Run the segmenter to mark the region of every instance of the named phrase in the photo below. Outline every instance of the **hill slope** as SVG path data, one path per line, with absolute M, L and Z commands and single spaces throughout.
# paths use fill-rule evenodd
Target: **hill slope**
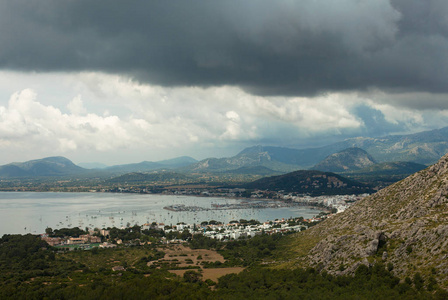
M 372 165 L 376 163 L 372 156 L 362 149 L 356 147 L 352 147 L 333 154 L 329 156 L 319 163 L 314 166 L 313 169 L 322 171 L 327 172 L 344 172 L 358 170 Z
M 371 192 L 370 188 L 363 184 L 350 180 L 338 175 L 327 172 L 302 170 L 282 175 L 263 178 L 247 184 L 244 186 L 247 188 L 265 190 L 278 191 L 282 190 L 286 192 L 305 193 L 313 195 L 349 194 L 357 194 Z
M 176 182 L 180 180 L 183 180 L 188 178 L 186 175 L 173 172 L 164 172 L 142 173 L 137 172 L 133 173 L 130 173 L 118 176 L 105 181 L 107 183 L 111 184 L 115 183 L 124 184 L 136 184 L 148 182 Z
M 243 174 L 256 175 L 266 176 L 279 175 L 283 173 L 281 172 L 272 170 L 263 166 L 255 166 L 251 167 L 243 167 L 236 169 L 223 172 L 226 174 L 238 174 L 245 175 Z
M 290 255 L 295 257 L 294 264 L 300 266 L 311 266 L 326 270 L 332 273 L 351 273 L 359 264 L 372 264 L 380 262 L 394 266 L 394 273 L 403 278 L 419 272 L 426 278 L 434 276 L 442 286 L 447 287 L 448 281 L 448 155 L 445 155 L 438 163 L 382 190 L 358 202 L 344 212 L 332 217 L 312 228 L 299 234 L 291 240 Z
M 353 174 L 376 175 L 410 175 L 426 168 L 427 166 L 411 162 L 386 162 L 384 163 L 379 163 L 365 167 L 361 169 L 350 172 L 344 174 Z

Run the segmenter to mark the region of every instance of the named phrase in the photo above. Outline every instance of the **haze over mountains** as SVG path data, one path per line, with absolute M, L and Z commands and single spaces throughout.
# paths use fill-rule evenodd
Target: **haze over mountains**
M 354 147 L 362 149 L 370 155 L 369 159 L 373 162 L 392 162 L 399 161 L 412 162 L 427 165 L 434 163 L 442 156 L 448 152 L 448 127 L 445 128 L 408 135 L 396 135 L 379 138 L 367 138 L 361 137 L 349 139 L 323 147 L 302 149 L 294 149 L 281 147 L 265 146 L 256 146 L 245 149 L 233 157 L 227 158 L 211 158 L 203 160 L 195 164 L 188 166 L 185 170 L 192 172 L 213 172 L 234 169 L 244 166 L 248 166 L 261 165 L 276 171 L 289 172 L 294 170 L 311 168 L 329 156 L 343 150 Z
M 440 129 L 408 135 L 387 136 L 380 138 L 354 138 L 326 146 L 315 148 L 301 149 L 267 146 L 257 146 L 246 148 L 233 157 L 223 158 L 209 158 L 199 161 L 189 157 L 181 157 L 157 162 L 145 161 L 138 163 L 114 166 L 93 170 L 88 170 L 75 165 L 65 158 L 48 158 L 21 163 L 13 163 L 0 166 L 0 178 L 47 176 L 59 176 L 79 174 L 124 174 L 134 172 L 150 172 L 156 170 L 172 170 L 178 173 L 212 173 L 273 175 L 312 168 L 322 171 L 345 172 L 352 171 L 377 172 L 382 169 L 397 170 L 403 167 L 409 167 L 410 171 L 422 168 L 422 164 L 432 164 L 448 151 L 448 127 Z M 397 161 L 415 164 L 410 167 L 409 165 L 397 164 Z M 381 164 L 385 162 L 392 162 L 396 163 L 394 167 L 389 164 Z M 381 163 L 374 167 L 376 162 Z

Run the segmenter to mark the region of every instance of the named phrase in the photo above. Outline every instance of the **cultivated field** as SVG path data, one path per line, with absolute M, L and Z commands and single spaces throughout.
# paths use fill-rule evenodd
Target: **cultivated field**
M 245 269 L 242 267 L 214 268 L 204 268 L 201 263 L 204 262 L 212 263 L 217 262 L 224 263 L 225 261 L 222 255 L 213 250 L 199 249 L 192 249 L 183 245 L 177 244 L 179 245 L 171 245 L 165 248 L 157 250 L 165 252 L 164 258 L 157 261 L 148 262 L 148 265 L 154 264 L 169 263 L 175 265 L 175 267 L 168 271 L 181 277 L 189 269 L 180 269 L 182 268 L 195 267 L 195 270 L 199 271 L 203 275 L 202 279 L 205 280 L 210 279 L 216 282 L 219 277 L 232 273 L 238 273 Z

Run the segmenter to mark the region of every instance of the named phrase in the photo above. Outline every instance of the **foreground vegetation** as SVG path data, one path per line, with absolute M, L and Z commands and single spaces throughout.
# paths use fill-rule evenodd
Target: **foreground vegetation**
M 149 245 L 85 251 L 57 252 L 42 241 L 38 236 L 28 235 L 4 235 L 0 240 L 0 299 L 7 299 L 153 299 L 261 299 L 370 299 L 380 297 L 388 299 L 446 299 L 448 293 L 438 289 L 434 282 L 425 282 L 418 276 L 402 282 L 385 267 L 381 265 L 371 267 L 361 266 L 354 276 L 334 276 L 311 269 L 273 269 L 261 264 L 264 259 L 282 251 L 282 237 L 278 235 L 257 237 L 253 239 L 230 242 L 225 245 L 203 238 L 196 239 L 190 246 L 194 248 L 218 249 L 226 260 L 224 264 L 246 266 L 245 270 L 238 274 L 225 275 L 216 282 L 209 280 L 202 281 L 201 269 L 190 269 L 180 277 L 168 272 L 169 266 L 147 264 L 161 258 L 165 255 L 160 245 Z

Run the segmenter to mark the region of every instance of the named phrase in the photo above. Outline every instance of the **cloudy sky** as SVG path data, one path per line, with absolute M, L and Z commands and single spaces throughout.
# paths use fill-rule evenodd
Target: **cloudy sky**
M 186 155 L 199 159 L 234 155 L 245 147 L 260 144 L 302 148 L 325 144 L 351 137 L 409 133 L 448 126 L 448 0 L 232 0 L 220 1 L 198 0 L 143 1 L 101 0 L 0 0 L 0 154 L 0 164 L 58 155 L 66 156 L 76 162 L 102 162 L 110 165 L 148 160 L 153 161 Z

